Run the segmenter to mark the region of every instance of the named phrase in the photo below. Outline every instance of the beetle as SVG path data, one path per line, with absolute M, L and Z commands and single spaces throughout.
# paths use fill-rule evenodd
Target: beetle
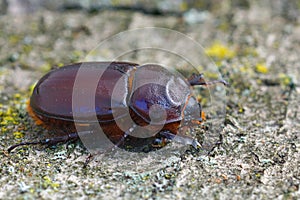
M 76 127 L 81 126 L 88 126 L 91 130 L 95 124 L 99 125 L 109 140 L 114 144 L 125 149 L 138 149 L 150 144 L 153 149 L 160 148 L 165 145 L 165 140 L 176 140 L 180 142 L 189 144 L 198 149 L 200 145 L 195 139 L 177 134 L 181 128 L 193 124 L 199 124 L 204 120 L 205 116 L 200 104 L 192 94 L 190 88 L 197 85 L 207 85 L 217 83 L 228 84 L 223 80 L 219 80 L 208 82 L 204 81 L 203 74 L 194 74 L 187 80 L 180 76 L 172 73 L 160 65 L 152 64 L 139 65 L 134 63 L 126 62 L 82 62 L 68 65 L 51 71 L 42 77 L 35 86 L 28 104 L 28 113 L 33 118 L 37 125 L 41 125 L 47 129 L 52 130 L 56 130 L 57 133 L 52 137 L 43 140 L 31 142 L 23 142 L 9 147 L 8 152 L 10 152 L 18 146 L 27 145 L 33 145 L 37 144 L 51 146 L 61 143 L 79 139 L 80 132 L 77 132 Z M 80 105 L 73 107 L 74 101 L 74 91 L 84 96 L 85 92 L 89 91 L 91 77 L 100 70 L 101 74 L 95 88 L 94 105 L 88 108 Z M 83 76 L 84 81 L 80 89 L 75 87 L 75 82 L 79 71 L 82 66 L 89 70 L 89 74 Z M 147 137 L 138 137 L 141 133 L 140 129 L 135 127 L 141 127 L 148 131 L 155 130 L 159 127 L 159 131 L 155 134 Z M 90 120 L 91 113 L 96 114 L 96 120 Z M 74 117 L 78 114 L 83 114 L 81 118 Z

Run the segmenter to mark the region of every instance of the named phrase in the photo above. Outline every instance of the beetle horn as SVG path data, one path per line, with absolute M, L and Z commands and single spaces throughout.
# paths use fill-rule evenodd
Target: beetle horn
M 225 84 L 223 85 L 227 86 L 229 85 L 226 81 L 221 79 L 222 80 L 215 80 L 207 82 L 205 81 L 203 73 L 199 73 L 201 74 L 192 74 L 192 76 L 188 79 L 188 83 L 189 82 L 191 86 L 198 85 L 211 85 L 219 83 Z

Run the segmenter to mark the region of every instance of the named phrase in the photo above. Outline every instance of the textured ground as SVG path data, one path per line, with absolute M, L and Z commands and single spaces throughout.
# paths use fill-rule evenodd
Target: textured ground
M 67 199 L 80 198 L 131 199 L 135 198 L 158 199 L 197 199 L 202 198 L 213 199 L 300 199 L 300 193 L 300 71 L 300 24 L 299 10 L 295 8 L 292 12 L 283 12 L 286 1 L 274 1 L 274 4 L 253 3 L 234 7 L 225 3 L 206 12 L 187 12 L 184 17 L 170 14 L 162 16 L 127 10 L 104 10 L 92 13 L 77 11 L 52 12 L 47 10 L 34 12 L 30 15 L 14 15 L 9 13 L 0 17 L 0 166 L 0 199 L 48 199 L 63 198 Z M 61 145 L 54 149 L 42 149 L 38 147 L 23 147 L 8 155 L 6 148 L 21 141 L 40 137 L 45 131 L 35 125 L 26 112 L 26 101 L 30 94 L 30 88 L 39 78 L 53 67 L 83 60 L 96 44 L 113 35 L 123 31 L 148 26 L 162 27 L 181 32 L 189 36 L 205 47 L 205 51 L 215 62 L 218 69 L 230 83 L 230 87 L 226 89 L 226 113 L 223 124 L 217 129 L 221 143 L 208 154 L 205 150 L 198 152 L 192 150 L 176 149 L 176 144 L 170 144 L 169 150 L 162 153 L 155 152 L 141 155 L 116 153 L 102 157 L 90 163 L 87 168 L 83 168 L 83 164 L 88 154 L 81 144 Z M 132 60 L 160 59 L 172 64 L 172 58 L 152 53 L 148 55 L 131 55 Z M 102 59 L 110 56 L 128 44 L 124 41 L 104 50 Z M 146 37 L 142 35 L 130 35 L 130 39 L 138 44 Z M 209 123 L 208 130 L 197 132 L 198 136 L 215 132 Z M 188 45 L 177 41 L 180 49 L 188 49 Z M 158 42 L 167 44 L 175 41 L 171 39 Z M 154 39 L 161 39 L 158 34 Z M 197 57 L 190 51 L 191 56 Z

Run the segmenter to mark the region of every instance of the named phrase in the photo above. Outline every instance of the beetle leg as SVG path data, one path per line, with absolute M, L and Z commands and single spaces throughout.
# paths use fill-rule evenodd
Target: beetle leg
M 125 132 L 124 131 L 124 136 L 122 137 L 120 141 L 119 141 L 110 149 L 109 150 L 109 151 L 113 151 L 118 147 L 121 145 L 131 132 L 133 132 L 133 131 L 136 127 L 136 125 L 133 125 L 132 127 Z M 97 153 L 95 154 L 89 153 L 88 157 L 86 159 L 83 167 L 86 168 L 90 162 L 94 159 L 94 155 L 98 154 Z M 85 132 L 84 134 L 86 134 Z M 88 131 L 87 132 L 88 134 Z
M 46 148 L 50 147 L 59 143 L 63 143 L 67 142 L 71 140 L 75 140 L 79 138 L 78 134 L 75 131 L 74 133 L 70 133 L 62 136 L 53 137 L 53 138 L 44 139 L 39 141 L 29 142 L 23 142 L 10 146 L 7 151 L 10 153 L 12 150 L 20 146 L 31 145 L 46 145 Z
M 172 133 L 169 131 L 164 131 L 160 133 L 162 135 L 167 138 L 172 140 L 173 141 L 186 145 L 190 145 L 194 147 L 197 150 L 201 148 L 201 144 L 195 139 L 191 137 L 187 136 L 178 135 L 178 134 L 176 135 Z
M 221 83 L 225 85 L 226 86 L 229 84 L 224 80 L 215 80 L 207 82 L 204 80 L 204 76 L 203 73 L 199 73 L 201 74 L 192 74 L 192 75 L 188 80 L 191 86 L 198 85 L 212 85 L 217 83 Z
M 69 140 L 66 142 L 66 149 L 69 150 L 69 145 L 76 142 L 78 139 L 79 138 L 73 138 Z
M 40 144 L 45 145 L 46 145 L 46 149 L 47 148 L 57 145 L 59 143 L 65 143 L 71 141 L 73 141 L 79 138 L 78 134 L 75 132 L 73 133 L 72 133 L 65 135 L 55 137 L 43 140 L 41 141 L 44 142 Z
M 156 138 L 152 144 L 152 147 L 156 148 L 160 148 L 165 146 L 167 143 L 167 138 L 163 137 L 165 138 Z
M 215 143 L 214 144 L 212 148 L 211 148 L 207 154 L 207 155 L 211 155 L 214 150 L 215 149 L 219 147 L 223 144 L 223 135 L 220 134 L 219 137 L 219 141 L 218 141 Z
M 119 147 L 124 141 L 128 136 L 129 134 L 133 132 L 136 127 L 135 123 L 133 126 L 126 131 L 124 132 L 124 136 L 122 137 L 120 141 L 119 140 L 117 144 L 114 145 L 117 147 Z
M 8 153 L 9 153 L 14 149 L 20 146 L 31 145 L 37 145 L 43 143 L 40 141 L 37 141 L 33 142 L 22 142 L 11 146 L 7 149 Z
M 90 162 L 94 159 L 94 155 L 91 153 L 89 153 L 89 154 L 85 161 L 83 168 L 86 168 Z

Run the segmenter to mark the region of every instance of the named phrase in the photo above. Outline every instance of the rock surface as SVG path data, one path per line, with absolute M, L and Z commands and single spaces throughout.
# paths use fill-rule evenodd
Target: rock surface
M 0 199 L 72 199 L 76 198 L 89 199 L 286 199 L 300 199 L 300 193 L 300 53 L 300 28 L 299 5 L 294 1 L 277 0 L 273 1 L 212 1 L 216 4 L 190 5 L 176 3 L 183 7 L 164 13 L 168 7 L 167 2 L 148 6 L 162 11 L 157 14 L 125 9 L 102 9 L 90 12 L 81 7 L 71 10 L 61 10 L 59 5 L 46 5 L 40 2 L 28 0 L 29 9 L 7 6 L 5 1 L 1 1 L 0 36 L 0 189 Z M 47 137 L 47 131 L 35 125 L 26 112 L 26 102 L 29 97 L 32 85 L 44 74 L 54 67 L 79 61 L 95 56 L 91 51 L 101 42 L 120 32 L 143 27 L 161 27 L 181 32 L 196 41 L 204 47 L 203 54 L 199 58 L 210 56 L 215 63 L 216 68 L 231 85 L 226 89 L 227 95 L 220 98 L 226 99 L 226 115 L 220 114 L 222 123 L 218 130 L 219 145 L 211 146 L 209 154 L 207 149 L 197 152 L 189 148 L 179 148 L 173 143 L 169 144 L 167 153 L 154 152 L 141 156 L 119 152 L 115 152 L 94 160 L 86 168 L 82 167 L 89 153 L 81 143 L 60 145 L 53 149 L 43 149 L 39 147 L 25 147 L 17 149 L 9 155 L 6 150 L 10 145 L 26 140 Z M 118 50 L 127 47 L 128 43 L 137 46 L 148 40 L 167 45 L 173 43 L 178 44 L 177 48 L 184 50 L 193 57 L 197 57 L 196 52 L 191 52 L 188 45 L 172 38 L 161 38 L 158 33 L 151 38 L 140 35 L 131 35 L 122 42 L 111 44 L 97 53 L 95 59 L 113 58 Z M 186 61 L 179 59 L 168 53 L 163 54 L 154 52 L 130 53 L 123 58 L 133 61 L 160 61 L 167 64 L 179 60 L 178 66 L 185 65 Z M 207 129 L 195 130 L 195 134 L 200 140 L 203 135 L 208 138 L 210 133 L 214 132 L 213 123 L 204 123 Z M 204 109 L 209 110 L 209 104 L 204 97 L 202 101 Z M 204 73 L 210 80 L 216 76 L 207 72 L 204 66 Z M 211 60 L 207 59 L 203 64 L 208 67 Z M 218 115 L 218 111 L 210 113 L 209 117 Z M 215 87 L 216 92 L 222 91 L 221 87 Z M 19 1 L 10 1 L 18 5 Z

